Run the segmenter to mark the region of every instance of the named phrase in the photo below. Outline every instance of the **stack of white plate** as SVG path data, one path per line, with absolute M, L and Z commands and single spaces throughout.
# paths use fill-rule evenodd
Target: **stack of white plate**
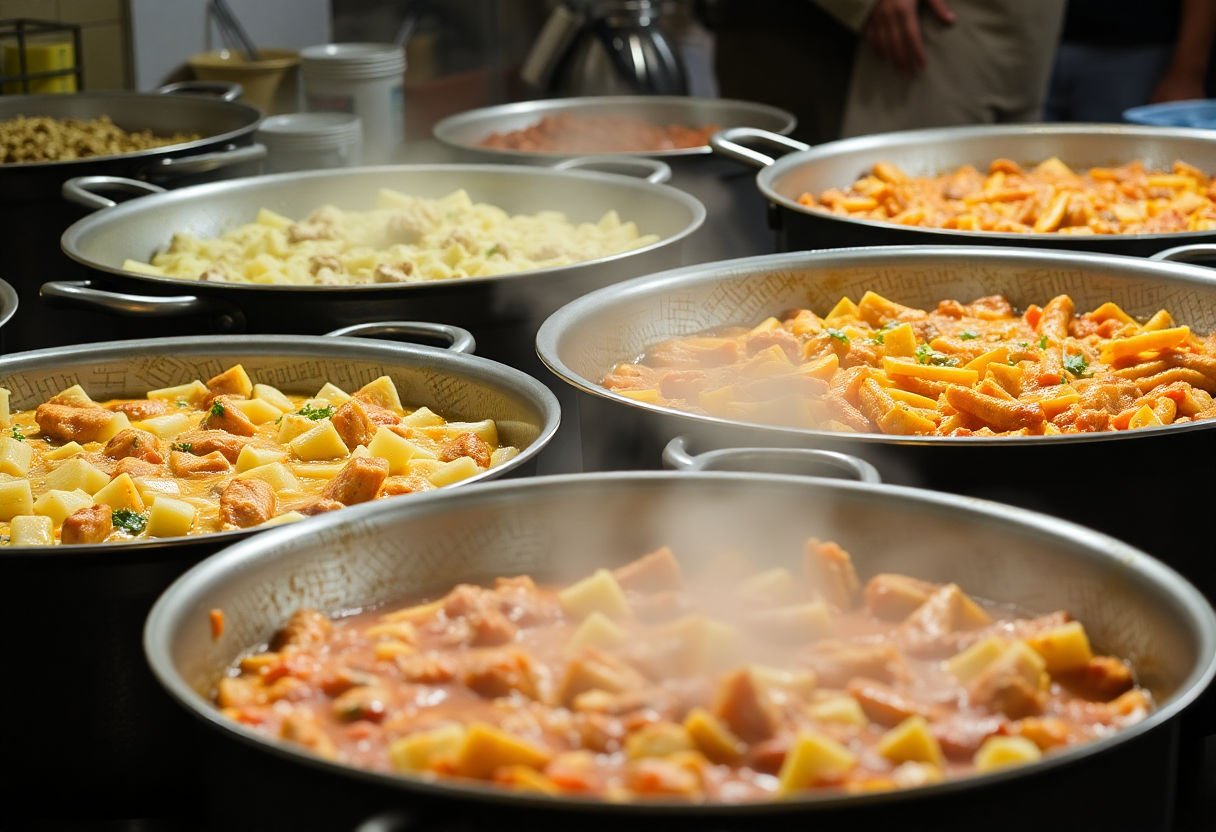
M 268 117 L 263 120 L 257 131 L 257 140 L 267 147 L 266 171 L 271 173 L 356 166 L 360 163 L 362 148 L 362 130 L 360 118 L 352 114 L 342 113 L 293 113 Z

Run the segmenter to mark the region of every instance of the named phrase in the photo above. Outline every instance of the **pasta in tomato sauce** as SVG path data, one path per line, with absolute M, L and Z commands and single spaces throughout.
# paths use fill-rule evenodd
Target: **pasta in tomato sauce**
M 1124 430 L 1190 422 L 1216 417 L 1216 340 L 1177 324 L 1165 309 L 1140 322 L 1110 301 L 1080 314 L 1071 296 L 1061 295 L 1017 313 L 1006 297 L 988 296 L 965 303 L 944 299 L 932 310 L 907 307 L 869 291 L 857 302 L 845 297 L 823 317 L 805 308 L 746 327 L 730 327 L 709 333 L 673 338 L 653 346 L 637 361 L 617 364 L 601 381 L 605 387 L 634 400 L 727 419 L 842 432 L 954 436 L 1052 435 Z

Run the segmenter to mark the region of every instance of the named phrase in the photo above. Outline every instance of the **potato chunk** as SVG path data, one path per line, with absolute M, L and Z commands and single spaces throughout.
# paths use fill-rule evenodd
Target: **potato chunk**
M 908 718 L 887 732 L 879 741 L 877 749 L 884 757 L 896 764 L 907 762 L 922 762 L 940 766 L 944 763 L 944 757 L 940 745 L 930 730 L 928 722 L 921 716 L 917 715 Z
M 1093 657 L 1088 638 L 1080 622 L 1072 621 L 1059 627 L 1044 631 L 1027 639 L 1027 644 L 1044 658 L 1047 671 L 1054 676 L 1063 672 L 1079 670 L 1087 666 Z
M 570 615 L 576 618 L 583 618 L 597 611 L 611 618 L 622 618 L 630 616 L 630 607 L 623 591 L 613 574 L 605 569 L 600 569 L 587 578 L 569 586 L 557 594 L 564 610 Z
M 987 739 L 975 755 L 974 763 L 978 771 L 985 772 L 1031 763 L 1041 759 L 1042 753 L 1035 743 L 1023 737 L 994 736 Z
M 778 794 L 787 795 L 809 787 L 838 781 L 854 768 L 857 762 L 856 756 L 845 747 L 828 736 L 804 730 L 798 734 L 788 752 L 778 775 Z
M 550 752 L 534 744 L 485 723 L 473 723 L 469 727 L 454 766 L 456 773 L 462 776 L 481 779 L 490 779 L 498 769 L 510 766 L 524 766 L 535 769 L 543 768 L 552 757 Z

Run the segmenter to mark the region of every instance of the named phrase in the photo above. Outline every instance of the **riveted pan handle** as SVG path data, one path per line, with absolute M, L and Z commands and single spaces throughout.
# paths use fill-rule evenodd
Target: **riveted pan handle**
M 799 152 L 809 150 L 811 146 L 807 144 L 776 133 L 756 128 L 744 127 L 735 127 L 716 132 L 710 139 L 710 145 L 714 152 L 753 167 L 764 168 L 775 163 L 775 158 L 748 147 L 743 143 L 748 141 L 772 146 L 787 152 Z
M 1207 259 L 1216 258 L 1216 244 L 1208 243 L 1200 243 L 1180 246 L 1167 249 L 1151 255 L 1149 259 L 1159 261 L 1167 261 L 1191 263 Z
M 181 175 L 196 175 L 208 173 L 224 167 L 245 163 L 263 161 L 268 154 L 265 145 L 255 143 L 247 146 L 227 145 L 223 150 L 197 154 L 163 158 L 144 169 L 149 176 Z
M 695 455 L 688 451 L 687 437 L 676 437 L 670 441 L 663 451 L 663 461 L 666 467 L 681 471 L 751 471 L 777 473 L 796 473 L 804 476 L 849 479 L 872 484 L 881 484 L 881 477 L 873 465 L 856 457 L 837 452 L 802 448 L 771 448 L 751 447 L 718 449 Z
M 327 333 L 330 337 L 357 336 L 395 336 L 399 335 L 428 338 L 446 342 L 446 350 L 464 354 L 474 354 L 476 346 L 474 336 L 468 330 L 455 326 L 429 322 L 401 321 L 387 321 L 356 324 L 340 328 Z
M 595 155 L 578 157 L 562 161 L 552 166 L 556 170 L 597 169 L 615 173 L 643 176 L 649 183 L 660 184 L 670 181 L 673 171 L 668 164 L 660 160 L 643 157 L 632 157 L 608 155 Z
M 218 81 L 190 80 L 165 85 L 157 88 L 156 92 L 160 94 L 181 94 L 210 95 L 215 96 L 226 102 L 234 102 L 243 95 L 243 87 L 238 83 L 234 83 Z
M 62 196 L 68 201 L 93 210 L 99 210 L 114 207 L 118 202 L 94 192 L 93 188 L 102 188 L 108 190 L 118 190 L 130 193 L 136 196 L 144 196 L 166 192 L 165 188 L 144 181 L 123 177 L 98 175 L 71 178 L 62 184 L 61 189 Z
M 40 297 L 49 305 L 57 307 L 80 308 L 131 317 L 149 317 L 160 318 L 193 315 L 215 316 L 220 331 L 237 331 L 244 328 L 244 316 L 238 309 L 222 301 L 191 295 L 155 296 L 115 292 L 94 288 L 90 281 L 50 281 L 40 287 Z

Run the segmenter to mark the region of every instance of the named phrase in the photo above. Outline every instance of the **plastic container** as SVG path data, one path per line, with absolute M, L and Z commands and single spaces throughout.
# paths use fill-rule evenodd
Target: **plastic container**
M 1130 108 L 1123 112 L 1124 120 L 1131 123 L 1154 126 L 1201 128 L 1216 128 L 1216 99 L 1196 99 L 1147 105 Z
M 343 112 L 358 115 L 363 125 L 363 162 L 372 164 L 398 161 L 403 148 L 405 130 L 404 93 L 405 53 L 403 48 L 387 44 L 349 43 L 312 46 L 301 50 L 304 109 L 313 112 Z
M 255 139 L 267 147 L 266 171 L 270 173 L 348 167 L 361 164 L 363 139 L 360 118 L 352 114 L 342 113 L 292 113 L 265 118 L 258 129 Z

